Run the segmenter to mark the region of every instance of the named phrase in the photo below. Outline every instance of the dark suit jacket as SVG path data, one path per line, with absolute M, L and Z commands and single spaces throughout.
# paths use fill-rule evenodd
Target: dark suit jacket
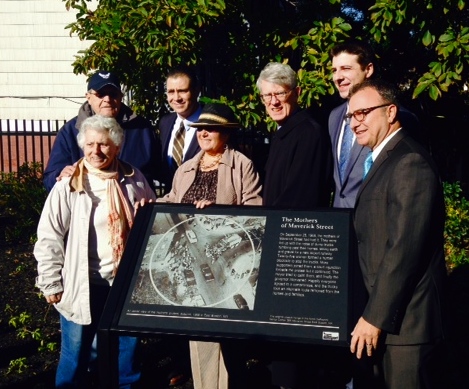
M 364 319 L 386 332 L 386 344 L 402 345 L 421 344 L 443 338 L 444 326 L 443 302 L 446 273 L 443 250 L 444 206 L 442 190 L 435 166 L 426 150 L 402 129 L 385 146 L 377 158 L 358 192 L 354 214 L 354 224 L 357 236 L 360 267 L 369 296 L 363 315 Z
M 177 118 L 177 113 L 170 113 L 162 117 L 158 125 L 160 139 L 162 151 L 162 181 L 167 188 L 166 193 L 171 189 L 173 177 L 176 169 L 168 163 L 168 148 L 173 127 Z M 200 150 L 196 135 L 194 136 L 186 152 L 183 157 L 182 163 L 194 157 Z
M 362 182 L 364 161 L 370 149 L 364 146 L 360 146 L 357 142 L 354 142 L 349 161 L 346 167 L 344 182 L 340 181 L 338 166 L 338 157 L 337 153 L 339 138 L 341 131 L 345 113 L 346 115 L 348 102 L 345 102 L 332 110 L 329 116 L 328 127 L 332 145 L 332 151 L 334 164 L 333 173 L 333 177 L 335 185 L 333 207 L 338 208 L 353 208 L 358 191 Z M 412 113 L 403 107 L 400 106 L 399 115 L 402 126 L 416 139 L 423 143 L 423 138 L 421 126 L 416 116 Z
M 327 131 L 316 122 L 307 110 L 302 110 L 290 117 L 286 123 L 273 135 L 265 170 L 265 180 L 263 188 L 263 204 L 267 206 L 273 206 L 295 208 L 308 208 L 324 206 L 328 206 L 331 193 L 332 158 L 330 141 Z

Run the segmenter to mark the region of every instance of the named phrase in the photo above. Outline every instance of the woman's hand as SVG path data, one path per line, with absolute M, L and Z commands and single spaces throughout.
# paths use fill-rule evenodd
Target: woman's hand
M 52 294 L 54 295 L 45 296 L 46 300 L 49 304 L 52 304 L 59 303 L 61 300 L 63 292 L 59 292 L 61 293 Z
M 214 202 L 207 200 L 198 200 L 194 202 L 194 204 L 196 207 L 197 208 L 202 209 L 212 204 L 214 204 Z
M 145 203 L 151 203 L 155 201 L 153 199 L 147 200 L 144 198 L 143 198 L 138 202 L 134 203 L 134 216 L 135 216 L 137 212 L 140 207 L 145 205 Z

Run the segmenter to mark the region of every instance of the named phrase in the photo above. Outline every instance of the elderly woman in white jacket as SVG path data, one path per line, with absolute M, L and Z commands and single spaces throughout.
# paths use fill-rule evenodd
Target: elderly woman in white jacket
M 38 263 L 38 275 L 36 283 L 49 303 L 54 305 L 59 312 L 62 336 L 60 358 L 56 375 L 56 388 L 87 388 L 87 375 L 96 365 L 96 351 L 93 345 L 99 320 L 109 291 L 116 273 L 134 217 L 134 204 L 155 199 L 155 194 L 141 172 L 117 158 L 124 135 L 123 131 L 115 119 L 95 115 L 83 121 L 76 140 L 84 153 L 84 158 L 77 162 L 74 174 L 57 182 L 49 194 L 42 212 L 37 231 L 38 239 L 34 249 L 34 254 Z M 140 373 L 134 366 L 133 361 L 138 339 L 133 337 L 119 337 L 119 388 L 129 388 L 140 379 Z

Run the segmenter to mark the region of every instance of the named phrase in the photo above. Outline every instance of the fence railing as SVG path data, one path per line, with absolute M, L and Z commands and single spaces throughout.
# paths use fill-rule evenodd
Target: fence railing
M 0 119 L 0 171 L 6 173 L 17 172 L 19 167 L 26 162 L 41 162 L 43 170 L 46 167 L 52 146 L 55 140 L 56 135 L 60 128 L 65 124 L 66 120 L 28 120 Z M 260 172 L 263 167 L 266 159 L 268 147 L 268 136 L 262 133 L 251 130 L 239 131 L 236 138 L 242 152 L 252 159 Z
M 12 120 L 0 119 L 0 171 L 6 173 L 13 172 L 17 172 L 19 166 L 27 162 L 40 162 L 44 168 L 47 163 L 51 149 L 55 139 L 57 131 L 63 126 L 66 120 Z

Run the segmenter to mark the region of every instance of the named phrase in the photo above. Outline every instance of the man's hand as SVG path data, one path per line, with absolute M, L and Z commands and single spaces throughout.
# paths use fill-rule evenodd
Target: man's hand
M 362 356 L 363 350 L 366 350 L 366 355 L 371 356 L 373 351 L 377 348 L 379 336 L 382 330 L 378 328 L 369 323 L 362 317 L 358 321 L 352 333 L 352 336 L 350 349 L 352 353 L 356 354 L 356 355 L 359 360 Z
M 60 181 L 63 177 L 68 177 L 72 176 L 76 169 L 76 163 L 77 165 L 76 161 L 73 165 L 69 165 L 64 167 L 60 174 L 56 179 L 56 181 Z

